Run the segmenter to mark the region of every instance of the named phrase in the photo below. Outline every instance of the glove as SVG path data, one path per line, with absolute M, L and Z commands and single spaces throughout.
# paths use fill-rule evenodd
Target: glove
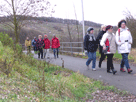
M 84 51 L 85 53 L 86 56 L 88 53 L 88 51 L 87 50 Z

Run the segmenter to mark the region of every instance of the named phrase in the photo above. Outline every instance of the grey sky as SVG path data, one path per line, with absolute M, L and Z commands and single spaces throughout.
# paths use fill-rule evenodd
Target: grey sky
M 135 10 L 136 10 L 135 1 L 136 0 L 83 0 L 84 6 L 84 16 L 85 20 L 87 20 L 91 21 L 108 25 L 109 24 L 113 25 L 117 25 L 118 21 L 125 18 L 125 16 L 123 12 L 127 10 L 127 9 L 131 11 L 134 15 L 136 13 Z M 55 13 L 53 15 L 54 17 L 67 18 L 71 19 L 75 19 L 75 17 L 73 5 L 74 4 L 75 6 L 78 20 L 82 20 L 81 1 L 82 0 L 49 0 L 52 4 L 56 4 L 57 6 L 55 8 Z

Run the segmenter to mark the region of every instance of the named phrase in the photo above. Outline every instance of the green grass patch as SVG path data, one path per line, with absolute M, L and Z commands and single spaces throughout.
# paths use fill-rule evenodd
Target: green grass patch
M 77 72 L 76 73 L 72 71 L 56 66 L 49 64 L 44 61 L 40 61 L 36 59 L 34 59 L 32 55 L 26 55 L 20 52 L 19 47 L 17 46 L 18 48 L 16 52 L 16 50 L 14 51 L 12 47 L 7 46 L 3 45 L 0 41 L 0 69 L 5 68 L 5 64 L 8 72 L 11 68 L 9 76 L 7 73 L 2 70 L 0 72 L 0 102 L 21 102 L 19 101 L 29 102 L 34 101 L 41 102 L 84 102 L 88 99 L 92 99 L 93 98 L 92 93 L 98 90 L 107 90 L 116 91 L 116 87 L 110 86 L 103 85 L 103 83 L 99 81 L 88 78 L 84 76 Z M 13 67 L 11 67 L 12 65 L 13 63 Z M 5 63 L 6 60 L 6 65 Z

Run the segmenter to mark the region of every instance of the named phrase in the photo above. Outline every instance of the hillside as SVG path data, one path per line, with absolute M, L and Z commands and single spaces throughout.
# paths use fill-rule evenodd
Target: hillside
M 48 38 L 51 39 L 53 34 L 56 34 L 57 36 L 60 40 L 61 41 L 70 41 L 69 39 L 69 35 L 68 31 L 67 24 L 59 23 L 51 22 L 47 22 L 36 20 L 27 20 L 24 22 L 31 22 L 29 23 L 22 28 L 20 34 L 20 43 L 24 43 L 24 41 L 27 35 L 28 37 L 29 35 L 30 39 L 34 39 L 33 38 L 35 35 L 36 37 L 40 34 L 42 35 L 46 34 L 50 37 Z M 78 35 L 77 30 L 77 26 L 74 24 L 69 24 L 69 30 L 71 34 L 72 41 L 77 41 Z M 5 32 L 9 34 L 10 34 L 11 37 L 14 37 L 13 34 L 10 29 L 2 25 L 5 25 L 2 23 L 0 23 L 0 32 Z M 82 32 L 83 32 L 82 29 L 82 25 L 78 25 L 79 31 L 79 41 L 82 41 L 82 35 L 83 37 Z M 98 27 L 93 27 L 95 28 L 95 32 L 93 33 L 97 34 L 100 28 Z M 90 26 L 85 26 L 85 31 L 88 27 Z

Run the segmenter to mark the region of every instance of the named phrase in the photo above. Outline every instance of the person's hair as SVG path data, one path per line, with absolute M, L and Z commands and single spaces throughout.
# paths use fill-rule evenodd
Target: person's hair
M 122 23 L 125 23 L 126 25 L 126 21 L 124 20 L 122 20 L 118 22 L 118 28 L 120 28 Z
M 103 30 L 104 26 L 106 29 L 106 25 L 101 25 L 101 30 Z
M 42 38 L 42 35 L 37 36 L 40 37 Z
M 45 33 L 44 38 L 45 36 L 48 37 Z

